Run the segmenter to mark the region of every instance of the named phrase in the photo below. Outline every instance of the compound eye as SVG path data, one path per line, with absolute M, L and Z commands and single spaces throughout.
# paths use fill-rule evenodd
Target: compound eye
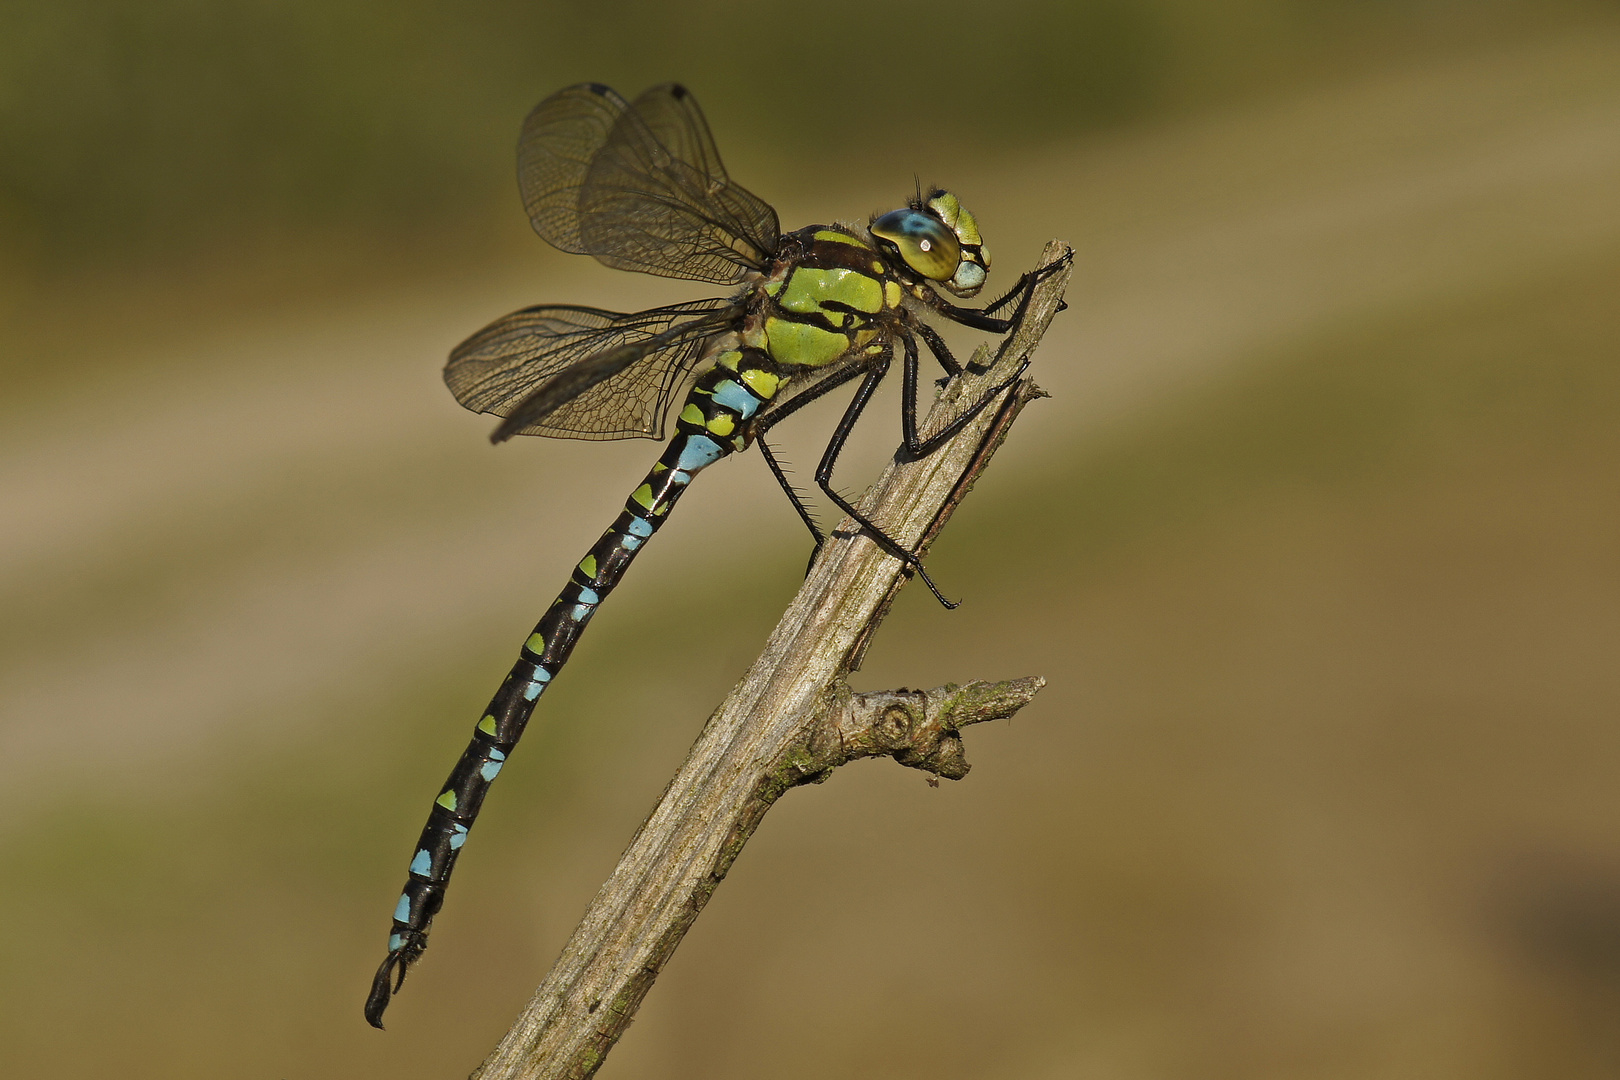
M 914 271 L 931 281 L 946 281 L 955 274 L 961 258 L 961 248 L 956 235 L 939 219 L 927 213 L 908 208 L 887 212 L 871 224 L 870 230 L 873 235 L 892 244 L 906 264 Z

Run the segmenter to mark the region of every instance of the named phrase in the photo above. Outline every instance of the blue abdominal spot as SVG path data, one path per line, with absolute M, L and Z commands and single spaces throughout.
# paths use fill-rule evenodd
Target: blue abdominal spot
M 551 679 L 551 673 L 542 666 L 536 662 L 533 666 L 533 674 L 524 686 L 521 692 L 523 697 L 530 702 L 537 699 Z
M 728 380 L 721 383 L 716 387 L 712 396 L 715 402 L 738 413 L 744 419 L 750 418 L 759 408 L 759 401 L 741 385 L 734 381 Z
M 701 469 L 717 460 L 725 454 L 721 445 L 706 436 L 695 435 L 688 438 L 686 444 L 682 449 L 676 463 L 676 468 L 690 473 Z M 724 385 L 736 387 L 735 383 L 728 383 Z M 652 531 L 648 528 L 647 536 Z

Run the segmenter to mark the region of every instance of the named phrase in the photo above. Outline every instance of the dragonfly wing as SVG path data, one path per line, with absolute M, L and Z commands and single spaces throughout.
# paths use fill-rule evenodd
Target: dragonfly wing
M 496 432 L 496 442 L 520 433 L 595 440 L 642 437 L 662 438 L 664 416 L 677 391 L 700 360 L 708 341 L 735 321 L 737 310 L 729 300 L 711 299 L 633 313 L 620 313 L 579 306 L 539 306 L 523 309 L 496 321 L 455 348 L 445 369 L 445 381 L 458 401 L 469 409 L 508 418 Z
M 736 284 L 749 270 L 763 270 L 778 248 L 778 218 L 772 206 L 730 181 L 701 110 L 688 90 L 675 83 L 651 88 L 631 104 L 602 84 L 579 84 L 546 98 L 526 118 L 519 147 L 519 179 L 526 210 L 537 233 L 564 251 L 590 254 L 610 267 L 721 284 Z
M 610 88 L 600 84 L 580 84 L 563 89 L 543 100 L 525 117 L 518 149 L 518 180 L 525 208 L 535 232 L 554 246 L 571 253 L 591 254 L 580 231 L 579 197 L 593 158 L 604 148 L 618 118 L 630 109 L 628 103 Z

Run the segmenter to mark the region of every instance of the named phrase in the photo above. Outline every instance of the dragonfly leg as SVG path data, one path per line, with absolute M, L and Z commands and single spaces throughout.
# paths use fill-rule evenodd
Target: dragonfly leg
M 982 309 L 961 307 L 951 304 L 932 290 L 926 291 L 925 298 L 931 308 L 943 316 L 968 327 L 992 333 L 1005 334 L 1021 320 L 1033 294 L 1035 285 L 1073 260 L 1073 253 L 1070 249 L 1059 259 L 1035 271 L 1024 274 L 1006 295 Z M 993 317 L 992 313 L 1004 307 L 1016 298 L 1018 304 L 1014 314 L 1006 318 Z
M 1030 272 L 1025 272 L 1008 292 L 994 302 L 979 310 L 986 315 L 992 315 L 1004 307 L 1013 300 L 1020 297 L 1026 290 L 1031 289 L 1040 278 Z
M 993 401 L 1022 378 L 1031 363 L 1027 357 L 1011 376 L 986 390 L 974 404 L 944 428 L 925 439 L 919 438 L 917 429 L 918 407 L 919 354 L 915 341 L 908 335 L 902 334 L 905 354 L 903 372 L 902 428 L 907 452 L 915 458 L 925 457 L 938 449 L 958 433 Z
M 791 400 L 754 426 L 752 438 L 757 441 L 771 471 L 812 534 L 814 545 L 806 569 L 807 575 L 825 541 L 825 536 L 813 519 L 796 489 L 791 485 L 765 440 L 765 435 L 778 423 L 800 409 L 862 374 L 866 369 L 866 365 L 856 365 L 825 380 Z
M 818 552 L 824 540 L 824 535 L 812 516 L 798 491 L 790 482 L 772 450 L 761 434 L 755 437 L 769 468 L 801 519 L 810 531 Z
M 825 450 L 815 473 L 817 484 L 828 498 L 855 521 L 882 549 L 914 570 L 938 601 L 948 609 L 955 609 L 960 604 L 945 597 L 927 574 L 919 557 L 891 537 L 838 493 L 832 485 L 832 477 L 838 457 L 855 425 L 887 371 L 892 357 L 892 350 L 886 346 L 884 351 L 867 370 Z
M 965 367 L 956 359 L 941 335 L 931 326 L 920 320 L 913 320 L 910 324 L 910 328 L 923 338 L 931 353 L 947 373 L 948 378 L 962 374 Z M 941 380 L 941 385 L 949 379 Z

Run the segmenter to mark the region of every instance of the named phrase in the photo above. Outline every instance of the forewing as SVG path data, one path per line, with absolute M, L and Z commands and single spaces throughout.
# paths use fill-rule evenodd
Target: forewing
M 712 299 L 633 313 L 620 313 L 578 306 L 536 306 L 512 313 L 478 332 L 453 350 L 444 377 L 456 400 L 471 410 L 506 417 L 538 410 L 543 414 L 515 429 L 503 424 L 499 437 L 521 433 L 594 440 L 663 436 L 663 420 L 672 399 L 699 360 L 710 338 L 729 327 L 735 313 L 730 300 Z
M 540 102 L 524 120 L 518 151 L 518 178 L 525 209 L 537 234 L 560 249 L 571 253 L 592 254 L 580 234 L 579 196 L 593 159 L 605 145 L 619 116 L 628 110 L 629 104 L 611 88 L 601 84 L 579 84 L 563 89 Z
M 588 253 L 610 267 L 721 284 L 736 284 L 748 270 L 764 270 L 778 245 L 778 219 L 770 205 L 730 181 L 699 106 L 686 88 L 671 83 L 648 90 L 632 105 L 601 84 L 584 84 L 566 89 L 540 103 L 526 121 L 519 149 L 519 176 L 526 209 L 537 233 L 565 251 Z

